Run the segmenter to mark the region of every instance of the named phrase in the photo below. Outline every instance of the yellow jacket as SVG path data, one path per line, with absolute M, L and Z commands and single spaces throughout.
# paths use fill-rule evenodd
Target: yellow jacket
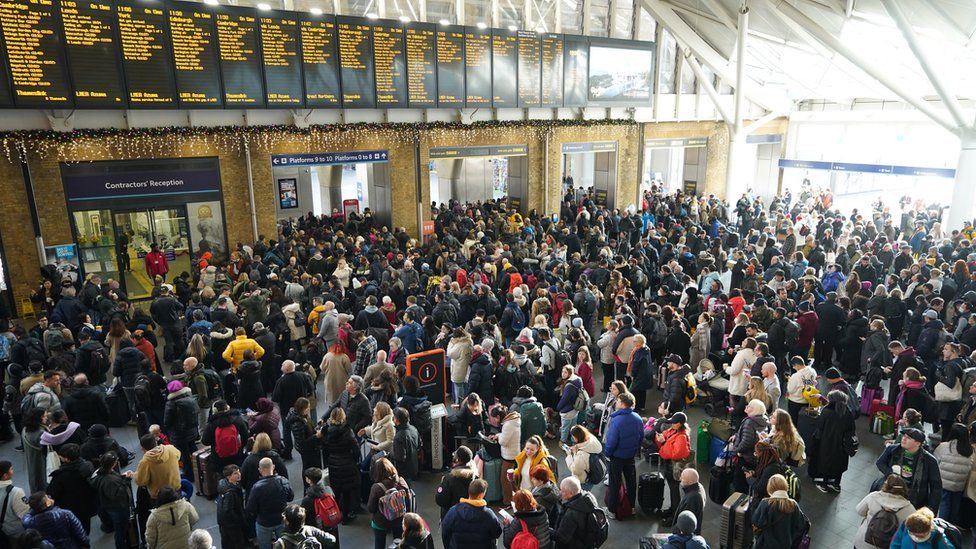
M 325 312 L 325 305 L 318 305 L 309 313 L 307 317 L 307 321 L 308 325 L 310 325 L 313 336 L 318 334 L 319 330 L 319 325 L 320 315 Z
M 222 358 L 227 362 L 231 364 L 232 370 L 236 373 L 237 369 L 243 360 L 244 351 L 249 350 L 253 351 L 255 359 L 260 359 L 263 355 L 265 351 L 255 340 L 249 338 L 245 335 L 238 335 L 233 342 L 232 340 L 228 345 L 222 354 Z
M 180 489 L 180 468 L 179 461 L 182 453 L 173 445 L 159 445 L 151 450 L 147 451 L 138 464 L 134 478 L 137 486 L 145 486 L 152 498 L 156 498 L 160 489 L 165 486 L 170 486 L 176 490 Z M 192 459 L 189 455 L 183 459 Z
M 556 476 L 551 463 L 555 463 L 555 459 L 551 457 L 547 450 L 543 446 L 537 453 L 533 459 L 529 468 L 530 472 L 536 465 L 542 464 L 548 471 L 550 480 L 556 482 Z M 518 487 L 521 482 L 521 473 L 526 457 L 524 448 L 515 458 L 516 465 L 514 471 L 513 486 Z

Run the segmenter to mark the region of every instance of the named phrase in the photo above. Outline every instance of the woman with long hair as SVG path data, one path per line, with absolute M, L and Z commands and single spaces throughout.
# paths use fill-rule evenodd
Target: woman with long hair
M 580 411 L 575 408 L 579 393 L 584 390 L 581 378 L 576 375 L 572 365 L 568 364 L 562 367 L 561 376 L 561 381 L 560 396 L 555 408 L 560 415 L 561 420 L 560 435 L 560 441 L 567 444 L 570 442 L 569 433 L 571 427 L 576 424 Z
M 858 503 L 856 510 L 861 520 L 854 542 L 855 549 L 888 549 L 891 540 L 876 539 L 874 534 L 868 540 L 868 527 L 877 513 L 883 510 L 895 513 L 896 518 L 899 523 L 904 522 L 916 509 L 908 499 L 908 487 L 906 483 L 899 475 L 891 474 L 884 481 L 879 490 L 868 494 Z
M 939 517 L 953 524 L 957 523 L 960 506 L 974 462 L 974 454 L 967 426 L 955 422 L 948 430 L 947 436 L 935 449 L 933 453 L 938 462 L 942 483 L 942 495 L 938 513 Z
M 591 357 L 589 348 L 583 344 L 576 353 L 577 364 L 575 369 L 576 373 L 582 381 L 583 387 L 587 392 L 590 397 L 595 396 L 595 383 L 593 375 L 593 362 Z
M 516 456 L 512 484 L 516 489 L 521 488 L 532 489 L 533 487 L 529 479 L 532 469 L 538 465 L 544 467 L 550 480 L 555 483 L 556 459 L 550 455 L 540 436 L 534 435 L 525 442 L 521 452 Z
M 782 461 L 776 449 L 767 442 L 760 441 L 755 445 L 754 455 L 756 463 L 754 469 L 745 472 L 746 477 L 752 481 L 750 489 L 751 504 L 753 510 L 759 502 L 770 495 L 766 490 L 769 479 L 774 475 L 780 474 L 785 476 L 786 467 Z
M 118 316 L 111 318 L 105 338 L 104 344 L 109 348 L 109 359 L 110 363 L 114 364 L 116 354 L 119 348 L 119 344 L 122 339 L 129 339 L 131 335 L 122 318 Z
M 410 512 L 405 514 L 402 520 L 402 534 L 400 542 L 397 549 L 435 549 L 434 539 L 425 520 L 419 514 Z
M 805 533 L 809 526 L 809 522 L 796 501 L 789 497 L 787 491 L 788 485 L 784 476 L 777 474 L 769 478 L 765 488 L 769 496 L 763 499 L 756 507 L 752 514 L 752 523 L 754 535 L 753 549 L 781 549 L 795 546 L 795 542 Z
M 387 534 L 392 534 L 394 539 L 399 538 L 402 531 L 402 524 L 400 520 L 386 518 L 380 509 L 380 499 L 389 491 L 395 488 L 403 492 L 407 500 L 411 497 L 410 489 L 405 479 L 400 476 L 394 464 L 386 458 L 381 458 L 372 467 L 372 476 L 373 484 L 370 490 L 366 509 L 371 513 L 371 525 L 374 535 L 374 549 L 386 549 Z M 409 500 L 406 507 L 410 509 Z
M 260 433 L 252 437 L 251 447 L 241 466 L 241 485 L 247 495 L 255 483 L 260 480 L 259 463 L 265 457 L 271 459 L 274 464 L 276 474 L 288 479 L 288 472 L 286 463 L 274 449 L 270 436 L 266 433 Z
M 290 432 L 294 442 L 294 446 L 301 456 L 302 462 L 302 470 L 312 467 L 322 467 L 321 449 L 319 440 L 315 428 L 315 420 L 310 414 L 310 402 L 305 396 L 297 399 L 285 419 L 285 428 Z M 341 407 L 334 410 L 342 412 Z M 343 423 L 345 418 L 343 412 Z
M 789 466 L 796 467 L 803 465 L 806 460 L 806 451 L 804 441 L 796 429 L 791 416 L 786 410 L 776 409 L 770 416 L 770 423 L 772 427 L 771 433 L 766 441 L 777 450 L 781 459 Z
M 201 334 L 197 333 L 190 338 L 184 353 L 184 358 L 193 357 L 197 359 L 199 364 L 207 368 L 213 368 L 212 359 L 213 355 L 208 346 L 207 342 Z

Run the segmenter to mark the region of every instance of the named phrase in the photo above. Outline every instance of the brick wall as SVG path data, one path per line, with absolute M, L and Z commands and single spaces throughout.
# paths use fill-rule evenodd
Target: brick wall
M 24 313 L 20 307 L 20 301 L 29 297 L 30 292 L 38 281 L 40 265 L 28 205 L 28 200 L 23 180 L 20 162 L 10 162 L 0 154 L 0 197 L 0 217 L 3 221 L 0 230 L 9 277 L 15 306 L 20 314 Z

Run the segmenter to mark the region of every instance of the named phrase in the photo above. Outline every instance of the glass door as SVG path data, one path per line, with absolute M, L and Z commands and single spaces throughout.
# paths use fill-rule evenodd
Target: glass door
M 116 212 L 114 216 L 115 220 L 118 260 L 124 286 L 130 300 L 151 298 L 151 292 L 154 285 L 145 268 L 144 259 L 155 239 L 149 214 L 146 210 L 127 212 Z
M 116 241 L 112 225 L 112 215 L 110 210 L 73 211 L 72 215 L 76 241 L 79 247 L 81 265 L 85 274 L 100 274 L 104 284 L 110 279 L 118 279 L 119 272 L 117 264 Z
M 186 207 L 174 207 L 150 210 L 156 243 L 165 255 L 169 265 L 169 272 L 166 278 L 169 282 L 184 272 L 189 273 L 191 263 L 189 245 L 189 234 L 186 211 Z

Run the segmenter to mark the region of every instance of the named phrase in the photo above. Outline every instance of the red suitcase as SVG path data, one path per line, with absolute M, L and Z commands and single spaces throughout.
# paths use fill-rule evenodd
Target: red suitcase
M 198 450 L 192 454 L 192 464 L 194 476 L 193 480 L 197 490 L 197 494 L 211 500 L 215 499 L 217 495 L 218 476 L 216 472 L 209 470 L 207 462 L 212 449 L 208 445 Z
M 870 406 L 868 417 L 874 417 L 879 412 L 883 412 L 895 418 L 895 407 L 887 404 L 887 401 L 882 399 L 873 399 Z

